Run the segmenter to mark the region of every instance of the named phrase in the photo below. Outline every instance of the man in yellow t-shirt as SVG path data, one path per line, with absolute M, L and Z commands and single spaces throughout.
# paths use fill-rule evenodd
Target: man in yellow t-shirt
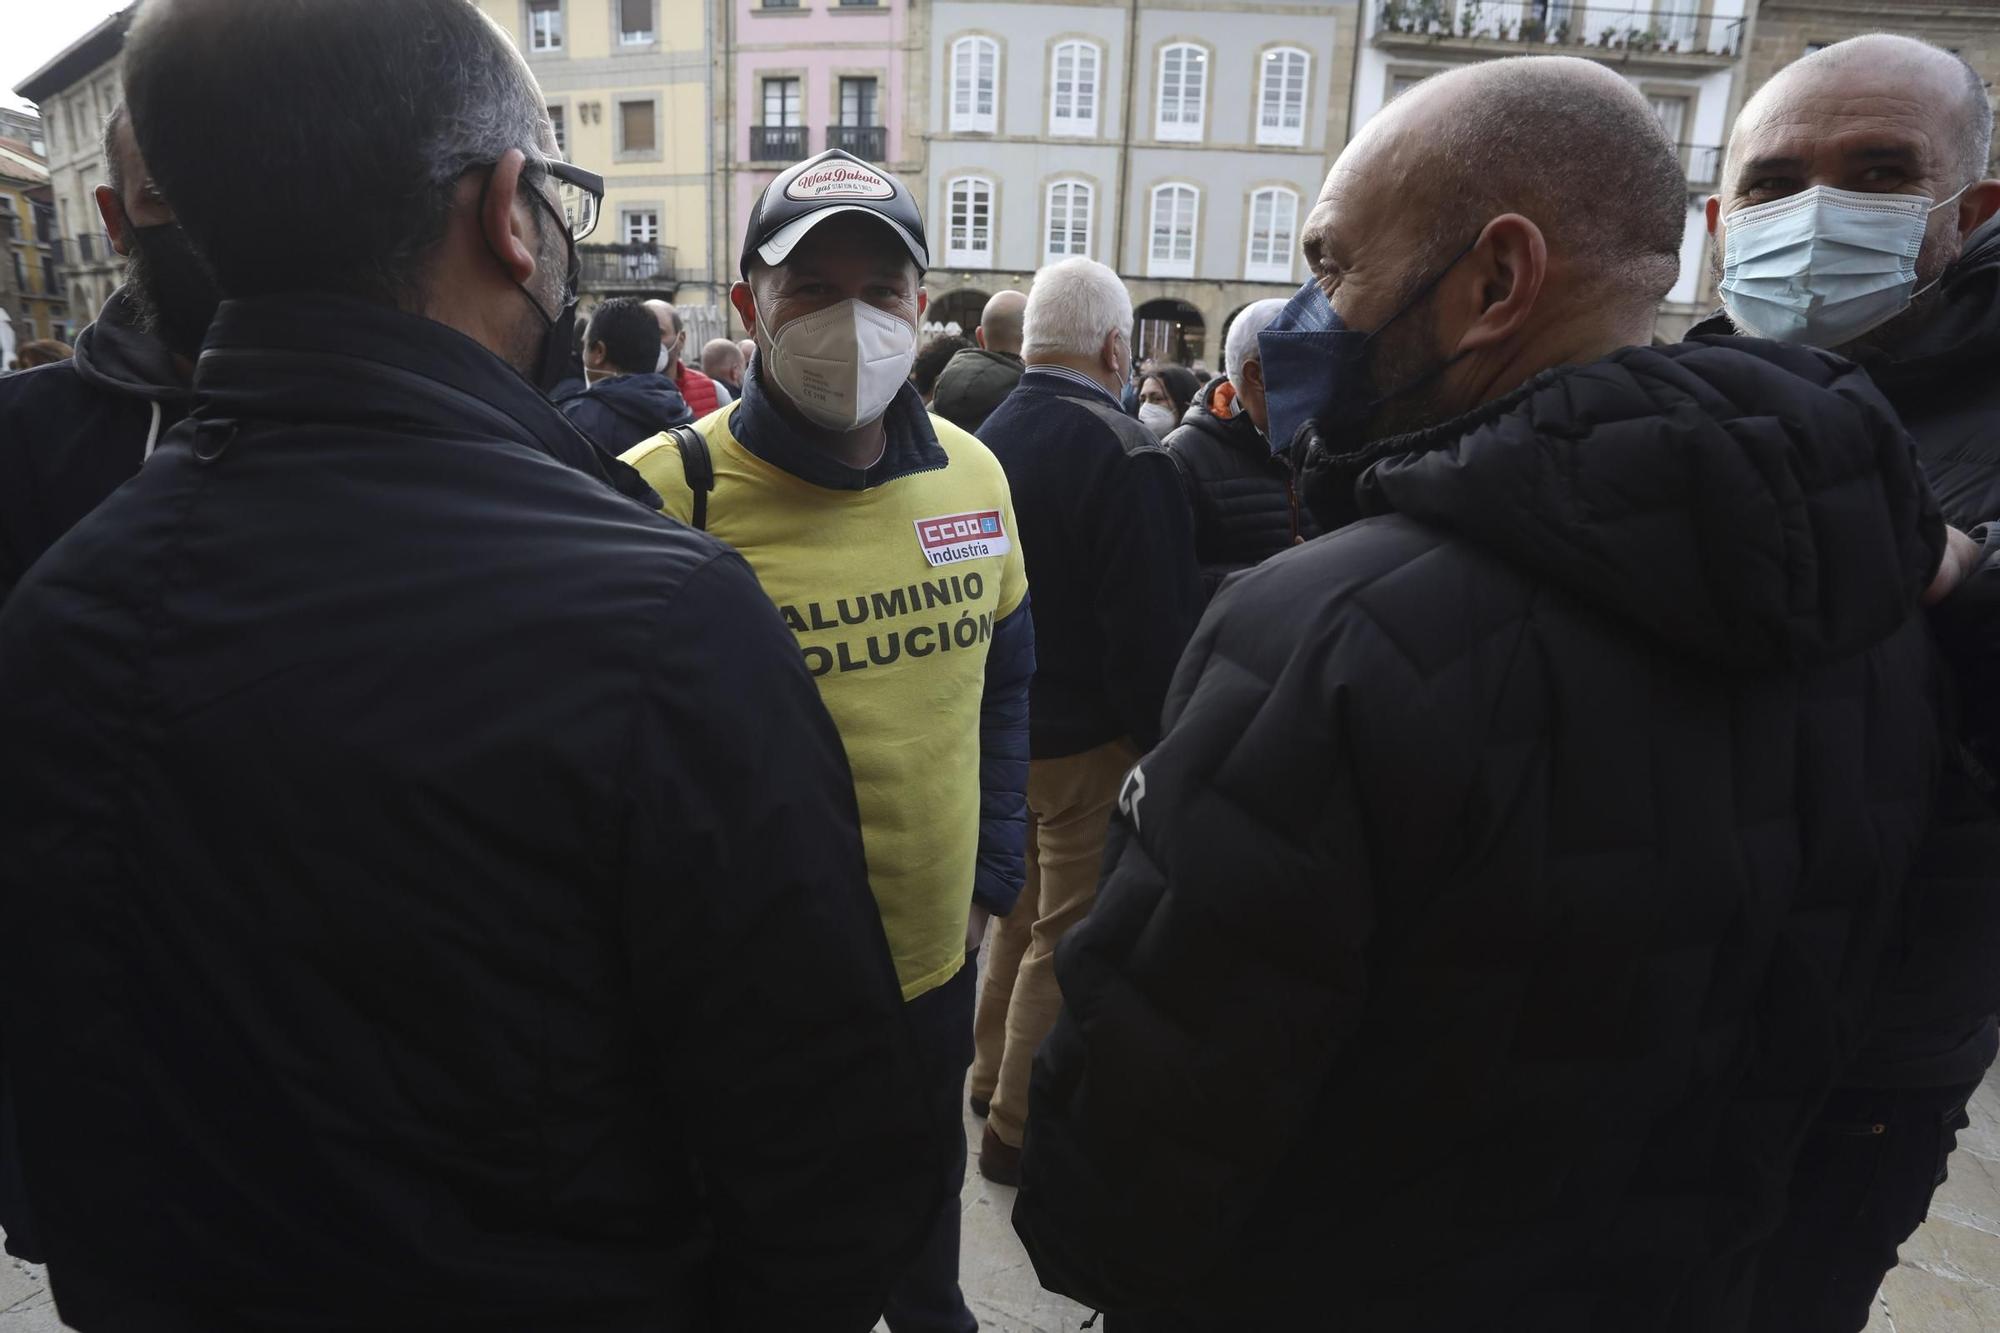
M 929 259 L 920 212 L 899 180 L 836 150 L 779 175 L 752 211 L 733 303 L 758 343 L 739 401 L 697 423 L 698 443 L 664 434 L 624 454 L 661 495 L 666 513 L 706 528 L 746 557 L 794 635 L 846 746 L 856 792 L 868 871 L 939 1116 L 955 1122 L 972 1044 L 973 970 L 969 963 L 989 914 L 1006 914 L 1024 880 L 1027 697 L 1034 652 L 1025 573 L 1006 474 L 973 436 L 928 414 L 907 379 L 927 298 L 920 284 Z M 971 1333 L 977 1326 L 958 1288 L 958 1189 L 966 1166 L 963 1134 L 932 1238 L 885 1310 L 891 1333 Z

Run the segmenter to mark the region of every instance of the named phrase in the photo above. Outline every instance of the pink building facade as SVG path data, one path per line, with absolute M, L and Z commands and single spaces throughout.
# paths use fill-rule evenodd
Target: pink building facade
M 926 89 L 911 87 L 911 80 L 924 78 L 920 60 L 913 70 L 909 52 L 925 50 L 925 35 L 909 30 L 914 17 L 906 0 L 851 4 L 836 0 L 796 0 L 789 4 L 728 0 L 733 31 L 722 46 L 727 130 L 724 236 L 730 270 L 736 270 L 748 214 L 765 185 L 792 163 L 838 147 L 903 176 L 920 199 L 925 197 L 922 181 L 923 131 L 911 112 L 923 106 Z

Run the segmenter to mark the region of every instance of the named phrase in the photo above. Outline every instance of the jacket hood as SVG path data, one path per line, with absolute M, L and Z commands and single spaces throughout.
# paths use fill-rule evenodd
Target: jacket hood
M 690 410 L 672 378 L 662 372 L 619 376 L 598 382 L 589 389 L 588 394 L 619 415 L 640 425 L 655 425 L 664 420 L 692 420 Z
M 1627 348 L 1595 363 L 1547 371 L 1514 393 L 1444 426 L 1383 441 L 1347 458 L 1309 458 L 1317 489 L 1349 485 L 1362 514 L 1394 512 L 1458 533 L 1688 659 L 1737 672 L 1789 670 L 1853 655 L 1892 633 L 1914 613 L 1943 553 L 1943 522 L 1896 415 L 1862 370 L 1828 353 L 1754 340 L 1717 337 L 1660 348 Z
M 84 381 L 106 391 L 151 402 L 185 404 L 191 397 L 190 386 L 175 367 L 172 355 L 158 339 L 138 326 L 137 313 L 126 286 L 120 286 L 106 302 L 97 319 L 78 334 L 73 353 L 77 373 Z

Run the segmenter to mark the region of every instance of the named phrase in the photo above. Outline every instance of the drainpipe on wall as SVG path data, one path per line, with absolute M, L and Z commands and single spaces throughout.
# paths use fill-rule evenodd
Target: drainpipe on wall
M 709 49 L 705 52 L 704 101 L 711 109 L 714 105 L 714 80 L 717 55 L 715 48 L 718 36 L 716 8 L 718 0 L 704 0 L 704 29 Z M 706 275 L 712 300 L 716 300 L 717 276 L 721 269 L 716 244 L 715 208 L 712 204 L 704 209 L 706 236 Z M 716 156 L 716 137 L 712 127 L 705 137 L 705 172 L 712 184 L 718 175 Z M 722 330 L 725 335 L 729 332 L 727 302 L 720 299 L 722 307 Z
M 1126 42 L 1125 82 L 1116 206 L 1116 225 L 1112 267 L 1121 277 L 1125 275 L 1131 159 L 1133 148 L 1133 122 L 1138 74 L 1138 30 L 1141 0 L 1129 0 Z

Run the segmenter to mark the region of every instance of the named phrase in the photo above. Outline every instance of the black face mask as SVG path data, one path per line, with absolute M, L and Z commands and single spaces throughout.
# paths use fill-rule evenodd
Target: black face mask
M 213 277 L 183 229 L 176 222 L 146 226 L 130 226 L 126 232 L 129 249 L 127 273 L 128 296 L 136 306 L 141 327 L 156 336 L 172 353 L 192 359 L 198 352 L 221 299 Z
M 524 183 L 525 192 L 535 199 L 562 236 L 567 250 L 567 264 L 562 303 L 553 317 L 543 309 L 538 299 L 520 282 L 515 283 L 545 326 L 533 373 L 524 376 L 544 395 L 548 395 L 570 375 L 575 345 L 576 312 L 580 282 L 580 258 L 567 221 L 538 188 Z

